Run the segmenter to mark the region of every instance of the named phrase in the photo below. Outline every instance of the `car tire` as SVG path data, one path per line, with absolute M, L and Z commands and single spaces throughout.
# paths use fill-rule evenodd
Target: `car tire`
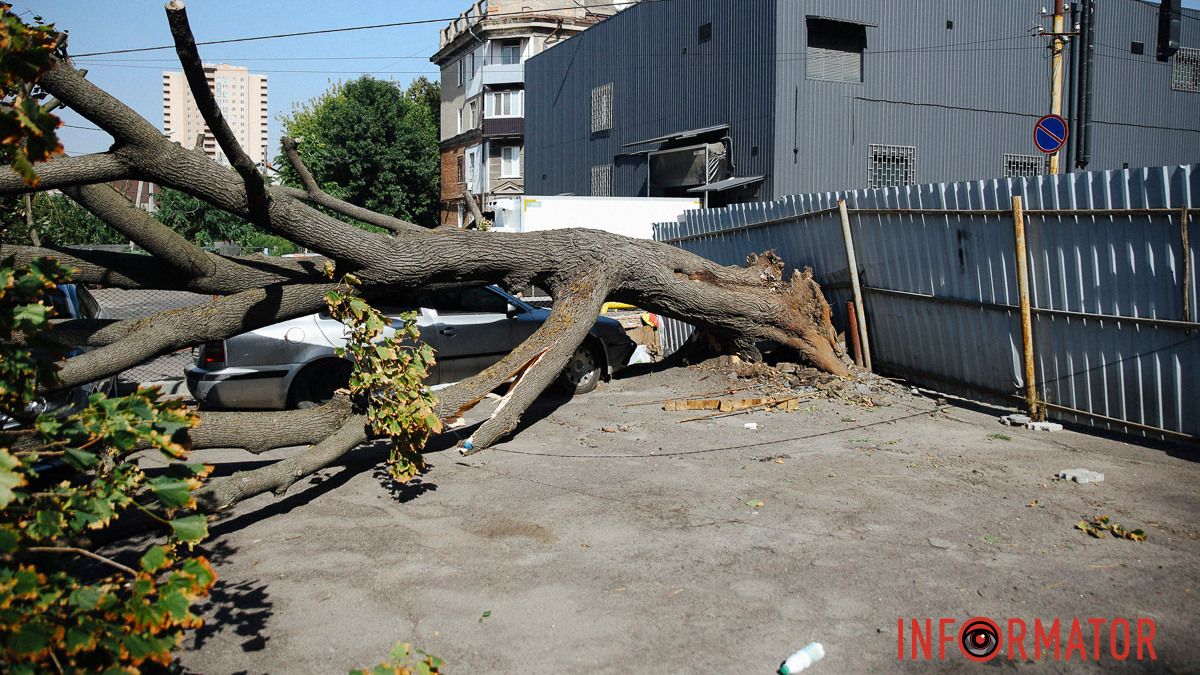
M 304 368 L 295 378 L 289 391 L 288 408 L 305 409 L 321 406 L 332 399 L 336 390 L 347 386 L 352 370 L 352 363 L 342 360 L 331 360 L 312 364 Z
M 558 388 L 565 393 L 573 395 L 579 395 L 589 393 L 597 387 L 602 375 L 602 358 L 595 345 L 585 342 L 572 355 L 557 381 Z

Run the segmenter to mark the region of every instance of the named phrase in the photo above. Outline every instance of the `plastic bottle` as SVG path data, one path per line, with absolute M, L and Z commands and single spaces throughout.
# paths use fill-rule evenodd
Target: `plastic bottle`
M 822 644 L 818 642 L 814 642 L 807 645 L 787 658 L 778 671 L 780 675 L 792 675 L 800 672 L 822 659 L 825 655 L 825 651 Z

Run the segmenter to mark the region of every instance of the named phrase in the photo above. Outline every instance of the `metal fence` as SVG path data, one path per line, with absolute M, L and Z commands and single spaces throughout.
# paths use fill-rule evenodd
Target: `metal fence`
M 1038 394 L 1054 418 L 1117 430 L 1200 437 L 1200 407 L 1192 397 L 1200 380 L 1200 325 L 1197 321 L 1196 236 L 1188 242 L 1187 225 L 1200 197 L 1200 165 L 1001 179 L 795 196 L 774 201 L 687 213 L 683 222 L 655 225 L 655 237 L 724 264 L 740 264 L 747 253 L 774 249 L 791 265 L 812 267 L 834 309 L 836 325 L 846 326 L 846 302 L 852 299 L 847 249 L 836 202 L 844 198 L 863 291 L 870 343 L 876 369 L 950 391 L 998 396 L 1011 403 L 1025 385 L 1014 232 L 1013 196 L 1024 201 L 1032 322 L 1034 371 Z M 680 346 L 690 329 L 669 320 L 661 336 L 668 352 Z

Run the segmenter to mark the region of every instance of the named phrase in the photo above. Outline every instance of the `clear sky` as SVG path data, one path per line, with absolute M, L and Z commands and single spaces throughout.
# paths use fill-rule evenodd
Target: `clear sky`
M 433 79 L 437 71 L 427 58 L 437 49 L 438 33 L 444 21 L 468 8 L 470 0 L 354 0 L 348 3 L 325 0 L 193 0 L 188 3 L 189 17 L 198 41 L 405 21 L 440 19 L 429 24 L 201 47 L 201 57 L 208 63 L 222 62 L 246 66 L 269 77 L 270 141 L 273 157 L 277 152 L 281 116 L 291 111 L 293 106 L 319 96 L 333 82 L 355 78 L 364 73 L 405 84 L 422 73 Z M 39 15 L 70 33 L 69 52 L 73 54 L 172 44 L 161 0 L 14 0 L 14 11 L 28 16 Z M 172 49 L 161 51 L 78 59 L 80 66 L 89 68 L 89 78 L 161 127 L 161 71 L 179 68 Z M 70 111 L 61 114 L 66 125 L 59 134 L 70 154 L 105 151 L 111 139 L 102 132 L 76 128 L 93 126 Z M 1200 9 L 1200 0 L 1182 0 L 1185 7 Z

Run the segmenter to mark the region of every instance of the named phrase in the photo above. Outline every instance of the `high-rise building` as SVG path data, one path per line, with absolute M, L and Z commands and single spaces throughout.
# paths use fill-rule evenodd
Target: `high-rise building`
M 248 155 L 257 163 L 265 163 L 268 151 L 268 107 L 267 76 L 249 73 L 248 68 L 226 64 L 206 65 L 204 69 L 208 83 L 227 123 Z M 208 156 L 223 164 L 230 164 L 202 118 L 183 71 L 164 71 L 163 76 L 163 130 L 171 140 L 189 148 L 194 147 L 199 136 L 203 133 L 202 149 Z
M 438 50 L 430 59 L 441 68 L 440 150 L 441 154 L 441 224 L 463 225 L 466 211 L 463 193 L 471 193 L 486 214 L 492 200 L 522 196 L 525 190 L 524 165 L 524 62 L 530 57 L 581 32 L 636 2 L 589 0 L 474 0 L 469 9 L 441 30 Z

